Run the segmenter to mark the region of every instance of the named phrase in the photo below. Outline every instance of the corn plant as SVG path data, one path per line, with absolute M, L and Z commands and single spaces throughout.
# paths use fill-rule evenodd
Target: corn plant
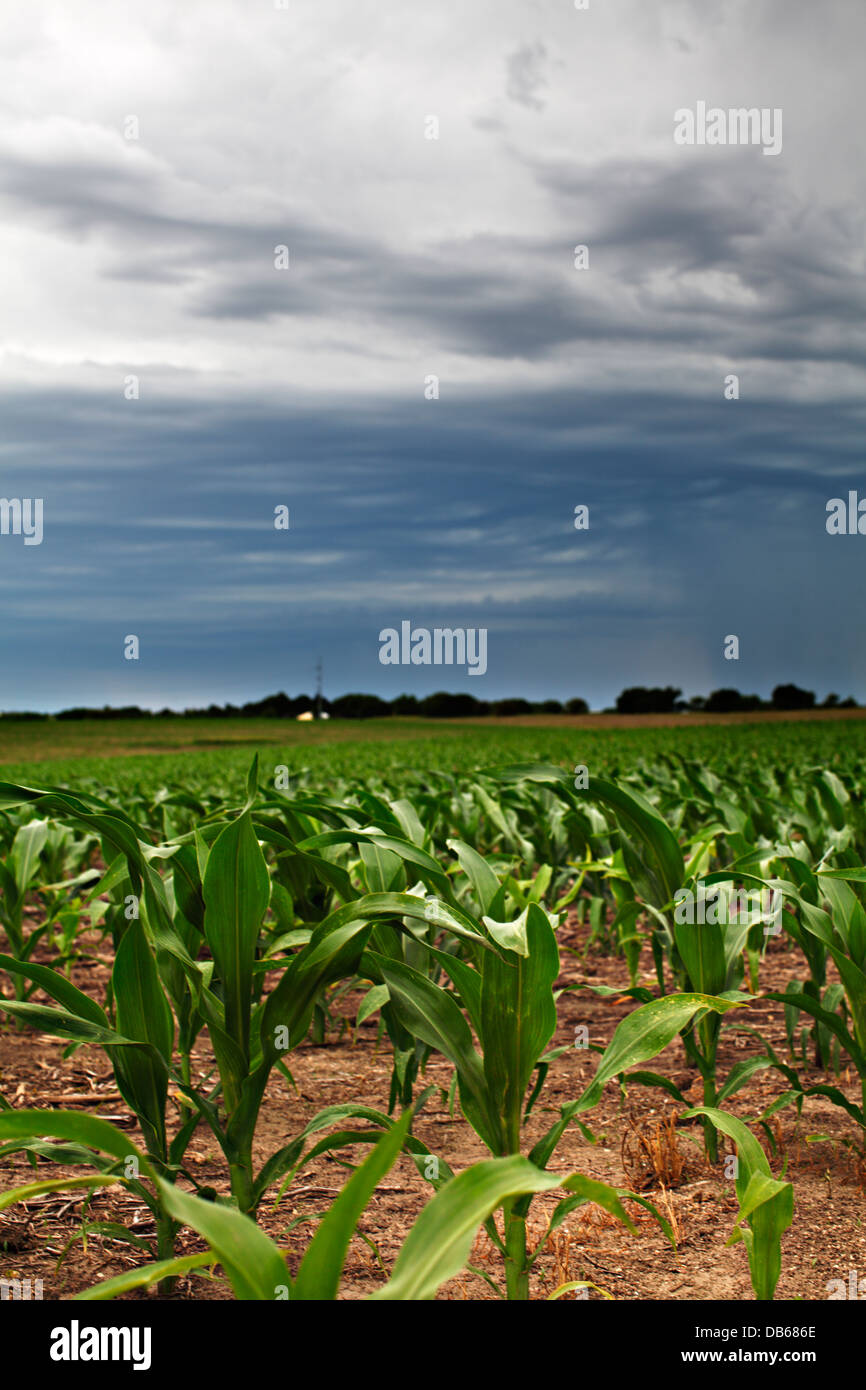
M 150 1210 L 156 1229 L 156 1242 L 150 1249 L 159 1262 L 168 1266 L 174 1255 L 174 1243 L 179 1227 L 164 1204 L 160 1183 L 170 1185 L 176 1174 L 171 1162 L 158 1152 L 141 1153 L 114 1125 L 89 1115 L 70 1111 L 14 1110 L 0 1107 L 0 1156 L 24 1151 L 36 1166 L 39 1160 L 96 1170 L 76 1177 L 41 1178 L 0 1195 L 0 1209 L 17 1201 L 25 1201 L 38 1194 L 73 1188 L 94 1188 L 122 1182 Z M 170 1292 L 172 1271 L 168 1271 L 163 1277 L 162 1291 Z
M 118 1089 L 139 1122 L 152 1170 L 174 1182 L 200 1117 L 194 1110 L 170 1140 L 168 1135 L 166 1111 L 174 1038 L 174 1022 L 141 922 L 131 922 L 118 948 L 112 973 L 116 1017 L 114 1026 L 104 1010 L 57 971 L 35 964 L 25 964 L 0 955 L 0 965 L 15 978 L 24 978 L 56 1000 L 60 1008 L 28 1002 L 0 1001 L 0 1008 L 43 1031 L 79 1043 L 95 1043 L 103 1047 L 111 1061 Z M 177 1227 L 152 1194 L 142 1189 L 141 1194 L 152 1210 L 157 1227 L 157 1248 L 161 1258 L 171 1255 Z M 24 1143 L 17 1145 L 35 1156 L 51 1156 L 43 1146 Z M 80 1151 L 77 1161 L 94 1162 L 93 1155 Z
M 800 893 L 795 894 L 800 914 L 800 928 L 820 941 L 838 970 L 851 1024 L 850 1030 L 840 1013 L 827 1007 L 826 993 L 823 999 L 805 991 L 768 992 L 765 996 L 807 1013 L 839 1043 L 855 1069 L 860 1083 L 860 1104 L 850 1101 L 838 1087 L 823 1082 L 805 1086 L 792 1070 L 777 1063 L 792 1087 L 765 1112 L 765 1116 L 793 1101 L 799 1105 L 804 1097 L 821 1095 L 846 1111 L 858 1127 L 858 1139 L 848 1143 L 862 1155 L 866 1155 L 866 911 L 851 884 L 866 883 L 866 870 L 859 868 L 819 869 L 817 875 L 821 896 L 830 910 L 815 905 Z
M 48 922 L 25 934 L 23 917 L 26 898 L 41 867 L 40 855 L 48 839 L 50 825 L 47 819 L 30 821 L 17 829 L 5 862 L 0 862 L 0 920 L 13 957 L 17 960 L 26 961 L 49 928 Z M 17 977 L 14 984 L 16 998 L 24 999 L 28 991 L 21 977 Z
M 485 913 L 479 926 L 496 949 L 483 952 L 477 965 L 448 956 L 442 959 L 454 988 L 450 991 L 419 970 L 367 948 L 362 965 L 384 988 L 407 1029 L 454 1064 L 464 1115 L 493 1156 L 520 1154 L 523 1129 L 543 1084 L 551 1060 L 563 1050 L 546 1051 L 556 1028 L 556 1007 L 553 986 L 559 972 L 558 948 L 550 916 L 535 902 L 514 921 L 502 923 Z M 656 1001 L 649 1015 L 639 1010 L 621 1026 L 603 1057 L 595 1081 L 582 1098 L 563 1110 L 560 1119 L 528 1155 L 531 1161 L 544 1170 L 570 1121 L 597 1102 L 605 1081 L 628 1066 L 655 1054 L 697 1013 L 736 1007 L 736 1003 L 695 994 Z M 506 1297 L 527 1299 L 529 1272 L 544 1243 L 531 1256 L 526 1246 L 526 1221 L 532 1197 L 506 1202 L 503 1208 L 503 1237 L 491 1221 L 487 1231 L 504 1258 Z M 503 889 L 488 864 L 475 853 L 463 856 L 484 909 L 503 901 Z M 618 1215 L 619 1192 L 585 1178 L 579 1197 L 600 1202 Z M 452 915 L 444 903 L 438 910 L 444 926 Z M 481 1055 L 474 1049 L 473 1029 L 480 1043 Z M 528 1096 L 533 1073 L 537 1078 Z
M 106 879 L 127 875 L 141 914 L 127 925 L 119 941 L 112 983 L 117 1018 L 114 1030 L 105 1012 L 56 972 L 3 957 L 0 965 L 46 990 L 61 1008 L 0 1000 L 0 1007 L 59 1036 L 104 1045 L 112 1060 L 120 1091 L 138 1118 L 155 1168 L 169 1180 L 175 1176 L 195 1126 L 202 1119 L 211 1129 L 227 1160 L 232 1194 L 241 1210 L 253 1216 L 269 1186 L 297 1165 L 314 1124 L 269 1158 L 257 1174 L 253 1166 L 253 1140 L 267 1082 L 274 1067 L 285 1069 L 285 1057 L 306 1036 L 315 1004 L 327 984 L 353 975 L 376 920 L 425 920 L 425 900 L 409 894 L 370 894 L 335 911 L 315 928 L 306 944 L 290 957 L 256 961 L 262 925 L 270 900 L 270 877 L 249 813 L 255 789 L 255 764 L 248 783 L 248 801 L 238 816 L 195 838 L 195 865 L 188 857 L 184 866 L 186 912 L 195 916 L 191 898 L 201 898 L 202 936 L 213 960 L 199 963 L 176 928 L 164 884 L 153 864 L 179 854 L 178 847 L 153 848 L 140 841 L 131 822 L 98 813 L 69 795 L 29 796 L 97 824 L 105 843 L 118 850 L 126 868 L 110 869 Z M 175 1028 L 169 999 L 179 1015 L 192 998 L 196 1014 L 206 1021 L 219 1075 L 218 1089 L 193 1086 L 187 1066 L 179 1072 L 172 1066 Z M 192 1113 L 170 1144 L 166 1135 L 165 1102 L 170 1078 L 187 1099 Z M 281 972 L 276 988 L 257 1001 L 253 978 L 259 963 Z M 401 845 L 449 893 L 447 880 L 433 859 Z M 359 1105 L 341 1112 L 382 1124 L 386 1117 Z M 451 930 L 471 938 L 474 933 L 455 920 Z
M 751 933 L 763 930 L 762 924 L 750 922 L 748 913 L 741 909 L 742 899 L 732 883 L 721 873 L 691 880 L 688 898 L 675 908 L 672 930 L 672 956 L 676 962 L 679 988 L 746 1003 L 751 997 L 740 990 L 745 968 L 745 953 Z M 722 1085 L 717 1074 L 717 1056 L 724 1019 L 720 1015 L 707 1013 L 684 1029 L 681 1035 L 687 1056 L 702 1077 L 704 1107 L 715 1108 L 738 1092 L 755 1072 L 774 1065 L 766 1050 L 735 1064 Z M 710 1162 L 715 1163 L 718 1157 L 716 1127 L 708 1117 L 704 1123 L 705 1151 Z M 684 1098 L 671 1081 L 648 1073 L 641 1079 L 659 1085 L 685 1104 Z M 696 921 L 693 909 L 696 900 L 704 898 L 703 921 Z
M 757 1301 L 769 1301 L 773 1299 L 781 1270 L 781 1237 L 793 1219 L 793 1189 L 791 1183 L 773 1178 L 766 1156 L 758 1141 L 741 1121 L 713 1107 L 695 1107 L 682 1118 L 701 1117 L 735 1142 L 738 1151 L 735 1185 L 740 1206 L 729 1245 L 742 1240 L 746 1248 L 753 1288 Z
M 791 1183 L 774 1179 L 762 1147 L 741 1120 L 715 1107 L 701 1106 L 686 1110 L 683 1119 L 698 1119 L 731 1138 L 737 1146 L 736 1192 L 741 1205 L 729 1244 L 744 1240 L 756 1299 L 772 1300 L 781 1269 L 781 1236 L 791 1223 L 793 1212 L 793 1189 Z M 738 1005 L 733 1001 L 694 995 L 668 996 L 639 1007 L 621 1022 L 601 1059 L 594 1080 L 581 1099 L 563 1107 L 560 1120 L 546 1139 L 555 1142 L 564 1125 L 596 1104 L 604 1085 L 615 1076 L 621 1086 L 625 1080 L 643 1079 L 647 1073 L 626 1072 L 626 1068 L 642 1062 L 657 1054 L 703 1011 L 724 1014 Z M 544 1161 L 547 1150 L 537 1145 L 531 1156 L 537 1162 Z
M 322 1219 L 293 1279 L 288 1270 L 285 1255 L 248 1217 L 222 1202 L 206 1201 L 152 1177 L 175 1221 L 198 1232 L 208 1244 L 209 1251 L 140 1267 L 76 1295 L 76 1300 L 106 1300 L 168 1278 L 198 1272 L 219 1262 L 238 1299 L 265 1301 L 332 1301 L 338 1298 L 340 1279 L 350 1240 L 376 1187 L 395 1162 L 407 1138 L 412 1115 L 410 1110 L 377 1140 L 368 1158 L 359 1166 Z M 373 1301 L 418 1301 L 432 1299 L 440 1286 L 467 1266 L 476 1232 L 503 1205 L 559 1188 L 574 1194 L 577 1202 L 597 1197 L 633 1230 L 623 1206 L 578 1174 L 560 1176 L 543 1172 L 520 1155 L 478 1162 L 443 1184 L 421 1212 L 406 1237 L 387 1283 L 369 1297 Z M 20 1189 L 7 1197 L 13 1201 L 31 1189 Z
M 591 803 L 598 802 L 613 817 L 616 828 L 614 836 L 603 836 L 603 852 L 610 851 L 609 878 L 619 886 L 616 899 L 619 930 L 630 936 L 641 907 L 651 915 L 658 928 L 651 938 L 660 990 L 665 991 L 662 964 L 665 930 L 676 892 L 686 880 L 686 866 L 677 838 L 658 811 L 637 791 L 603 778 L 589 776 L 586 786 L 577 785 L 558 767 L 541 763 L 515 765 L 496 771 L 497 778 L 505 785 L 524 782 L 545 785 L 570 807 L 575 816 L 596 810 Z M 593 851 L 599 842 L 598 821 L 594 820 L 586 849 Z
M 690 921 L 676 910 L 677 899 L 687 885 L 702 886 L 694 871 L 705 855 L 702 843 L 687 865 L 675 835 L 653 806 L 636 792 L 603 779 L 590 778 L 586 787 L 574 787 L 560 769 L 539 764 L 513 767 L 501 772 L 503 780 L 541 782 L 554 788 L 561 797 L 577 806 L 584 799 L 600 802 L 616 820 L 616 844 L 609 862 L 609 875 L 617 885 L 615 930 L 635 945 L 634 924 L 641 912 L 648 912 L 655 924 L 652 940 L 657 976 L 662 994 L 666 989 L 662 960 L 668 957 L 680 994 L 716 997 L 742 1003 L 749 997 L 739 991 L 750 924 L 737 921 L 729 924 L 727 912 L 720 914 L 722 921 Z M 724 1086 L 719 1089 L 716 1072 L 722 1012 L 705 1010 L 689 1019 L 681 1034 L 688 1059 L 702 1076 L 705 1105 L 715 1106 L 734 1094 L 756 1069 L 773 1065 L 766 1054 L 735 1067 Z M 685 1103 L 677 1087 L 668 1079 L 648 1071 L 633 1079 L 660 1086 Z M 717 1160 L 716 1128 L 707 1120 L 704 1127 L 705 1148 L 711 1163 Z M 632 996 L 647 1002 L 651 992 L 634 984 L 636 957 L 631 955 Z M 721 874 L 705 878 L 708 885 L 725 876 Z
M 379 810 L 386 827 L 351 827 L 320 833 L 295 847 L 306 854 L 326 852 L 337 846 L 356 845 L 365 885 L 370 891 L 359 902 L 382 905 L 368 943 L 375 952 L 418 969 L 428 969 L 433 980 L 440 978 L 442 957 L 464 949 L 477 954 L 491 948 L 484 931 L 463 908 L 461 900 L 438 861 L 423 848 L 424 832 L 412 810 L 403 804 L 391 822 Z M 393 1061 L 389 1107 L 411 1104 L 415 1081 L 430 1051 L 426 1043 L 405 1026 L 380 982 L 362 1004 L 355 1025 L 377 1010 L 392 1043 Z M 463 865 L 463 858 L 474 853 L 459 841 L 448 841 Z M 409 870 L 421 876 L 411 887 L 398 891 L 407 883 Z M 438 955 L 425 949 L 438 937 L 442 937 Z M 389 903 L 395 910 L 388 914 Z

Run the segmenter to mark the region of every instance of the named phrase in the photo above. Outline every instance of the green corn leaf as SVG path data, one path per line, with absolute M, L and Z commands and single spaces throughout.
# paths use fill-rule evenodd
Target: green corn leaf
M 412 864 L 430 879 L 447 901 L 454 902 L 450 882 L 437 860 L 410 842 L 384 834 L 376 828 L 366 829 L 354 829 L 327 831 L 302 841 L 295 848 L 306 853 L 337 844 L 370 844 L 391 852 L 402 860 Z
M 268 997 L 261 1015 L 260 1034 L 262 1053 L 269 1067 L 286 1051 L 294 1048 L 306 1036 L 315 1003 L 324 986 L 333 980 L 354 976 L 371 928 L 370 923 L 350 910 L 353 905 L 348 905 L 316 928 L 308 945 L 293 957 L 276 988 Z M 286 1037 L 278 1039 L 277 1029 L 286 1029 Z
M 151 1126 L 159 1152 L 164 1152 L 166 1145 L 165 1110 L 168 1087 L 168 1067 L 171 1061 L 174 1037 L 173 1018 L 161 986 L 155 962 L 141 922 L 133 919 L 128 925 L 118 946 L 112 976 L 118 1029 L 126 1038 L 150 1044 L 150 1048 L 126 1048 L 110 1049 L 119 1089 L 135 1114 Z
M 178 847 L 171 860 L 176 901 L 185 918 L 200 930 L 204 928 L 205 907 L 202 883 L 199 870 L 199 862 L 194 845 L 186 844 Z
M 499 1116 L 490 1104 L 482 1062 L 474 1048 L 470 1029 L 453 996 L 410 966 L 367 952 L 389 990 L 391 1001 L 402 1023 L 414 1036 L 440 1052 L 451 1061 L 457 1070 L 462 1104 L 466 1117 L 492 1152 L 500 1152 L 503 1139 Z
M 661 1089 L 681 1103 L 688 1104 L 680 1090 L 671 1079 L 661 1074 L 644 1070 L 638 1070 L 628 1072 L 628 1084 L 644 1085 Z
M 127 927 L 117 949 L 112 979 L 117 1015 L 118 1030 L 130 1039 L 151 1043 L 168 1064 L 171 1059 L 174 1042 L 174 1025 L 172 1015 L 161 985 L 153 955 L 140 920 L 132 920 Z
M 860 1048 L 846 1028 L 840 1016 L 827 1010 L 811 995 L 789 989 L 783 993 L 771 991 L 761 995 L 763 999 L 775 1000 L 789 1006 L 793 1006 L 809 1014 L 823 1024 L 832 1034 L 838 1038 L 851 1057 L 860 1076 L 866 1076 L 866 1053 Z
M 546 1296 L 546 1301 L 553 1301 L 572 1291 L 580 1289 L 593 1289 L 606 1299 L 612 1301 L 614 1295 L 590 1281 L 568 1281 L 560 1285 Z
M 736 1143 L 739 1163 L 735 1184 L 740 1207 L 735 1226 L 735 1233 L 747 1221 L 750 1230 L 742 1235 L 746 1246 L 755 1298 L 761 1301 L 772 1301 L 781 1271 L 781 1236 L 793 1220 L 793 1189 L 791 1184 L 773 1179 L 767 1158 L 759 1142 L 742 1121 L 716 1108 L 700 1106 L 689 1111 L 684 1118 L 703 1116 Z
M 119 1180 L 117 1175 L 88 1174 L 84 1176 L 60 1178 L 31 1183 L 0 1193 L 0 1211 L 21 1201 L 27 1201 L 34 1197 L 48 1192 L 85 1187 L 89 1188 L 116 1185 Z
M 427 950 L 441 965 L 455 987 L 460 1003 L 467 1013 L 470 1021 L 477 1034 L 481 1036 L 481 976 L 479 971 L 474 969 L 458 957 L 428 945 Z
M 287 1297 L 291 1282 L 285 1262 L 277 1247 L 253 1221 L 234 1208 L 195 1197 L 160 1179 L 156 1179 L 161 1199 L 170 1216 L 197 1231 L 205 1239 L 223 1267 L 238 1299 L 266 1301 Z
M 104 895 L 110 894 L 114 889 L 129 881 L 129 871 L 125 855 L 119 854 L 112 861 L 108 868 L 102 876 L 92 887 L 88 895 L 88 900 L 92 903 Z
M 481 986 L 481 1031 L 484 1071 L 490 1110 L 500 1114 L 505 1130 L 504 1137 L 510 1152 L 519 1152 L 522 1103 L 533 1071 L 556 1029 L 556 1009 L 552 987 L 559 973 L 559 956 L 555 936 L 545 912 L 535 903 L 526 912 L 525 954 L 507 953 L 504 958 L 488 953 L 484 956 Z
M 141 1045 L 135 1041 L 127 1038 L 108 1027 L 104 1027 L 62 1010 L 42 1005 L 0 998 L 0 1010 L 9 1013 L 46 1033 L 80 1042 L 96 1043 L 102 1046 L 136 1047 Z
M 480 915 L 489 914 L 501 910 L 504 903 L 504 892 L 497 876 L 482 856 L 470 846 L 458 839 L 448 839 L 447 846 L 457 857 L 461 867 L 469 879 L 480 910 Z
M 118 1159 L 134 1158 L 138 1169 L 143 1173 L 150 1173 L 150 1166 L 144 1154 L 116 1127 L 107 1121 L 73 1111 L 28 1109 L 0 1112 L 0 1140 L 31 1139 L 37 1137 L 51 1137 L 80 1143 Z
M 696 993 L 715 994 L 725 989 L 727 969 L 725 950 L 725 927 L 711 923 L 679 923 L 675 921 L 673 928 L 674 939 L 688 976 L 688 981 Z
M 39 858 L 48 838 L 49 820 L 32 820 L 19 828 L 15 835 L 8 857 L 19 896 L 23 896 L 30 884 L 39 864 Z
M 146 1288 L 165 1279 L 178 1277 L 215 1263 L 216 1258 L 212 1251 L 170 1259 L 142 1266 L 100 1283 L 73 1296 L 73 1301 L 107 1301 L 141 1288 Z
M 399 1155 L 412 1118 L 412 1111 L 407 1111 L 398 1123 L 379 1139 L 373 1151 L 348 1182 L 321 1222 L 299 1268 L 291 1297 L 296 1300 L 335 1300 L 349 1243 L 362 1213 L 379 1181 L 391 1168 Z
M 32 981 L 63 1006 L 66 1011 L 103 1028 L 109 1028 L 108 1018 L 97 1003 L 77 988 L 58 971 L 30 962 L 21 962 L 6 955 L 0 955 L 0 968 Z
M 421 1212 L 401 1248 L 389 1282 L 371 1297 L 375 1300 L 429 1300 L 441 1284 L 458 1273 L 467 1263 L 477 1230 L 504 1202 L 533 1194 L 591 1182 L 580 1175 L 568 1177 L 543 1172 L 520 1154 L 481 1161 L 465 1170 L 443 1186 Z M 609 1193 L 619 1206 L 617 1195 L 603 1184 L 590 1183 L 594 1193 L 588 1200 L 608 1199 Z
M 246 799 L 244 811 L 248 811 L 256 800 L 258 793 L 258 753 L 255 753 L 248 773 L 246 789 Z
M 363 841 L 359 842 L 359 850 L 364 867 L 367 885 L 370 892 L 385 893 L 400 886 L 404 873 L 400 857 L 391 851 L 384 848 L 375 841 L 369 842 Z
M 685 993 L 669 996 L 638 1007 L 617 1026 L 612 1039 L 601 1058 L 595 1077 L 577 1104 L 576 1113 L 581 1113 L 597 1103 L 605 1084 L 628 1068 L 650 1060 L 663 1051 L 697 1014 L 705 1010 L 723 1014 L 740 1005 L 735 1001 L 697 993 Z
M 365 995 L 358 1008 L 356 1016 L 356 1027 L 360 1027 L 364 1021 L 384 1006 L 389 1001 L 389 995 L 387 987 L 382 985 L 371 988 Z
M 724 1084 L 717 1094 L 717 1101 L 719 1105 L 739 1091 L 746 1082 L 758 1071 L 774 1067 L 776 1063 L 768 1056 L 756 1056 L 744 1059 L 733 1066 L 730 1071 Z
M 249 813 L 245 813 L 222 830 L 211 849 L 203 881 L 205 908 L 204 932 L 215 961 L 216 972 L 223 984 L 225 1005 L 225 1030 L 245 1059 L 249 1057 L 249 1036 L 252 993 L 253 964 L 259 932 L 269 903 L 270 883 L 267 866 L 258 843 Z
M 575 789 L 571 780 L 562 769 L 552 764 L 516 764 L 490 773 L 505 782 L 527 780 L 545 783 L 552 786 L 571 803 L 582 801 L 599 802 L 613 812 L 623 833 L 623 850 L 629 875 L 635 888 L 644 900 L 661 909 L 672 900 L 675 892 L 684 883 L 685 867 L 682 852 L 675 836 L 659 813 L 639 794 L 602 778 L 591 777 L 587 789 Z

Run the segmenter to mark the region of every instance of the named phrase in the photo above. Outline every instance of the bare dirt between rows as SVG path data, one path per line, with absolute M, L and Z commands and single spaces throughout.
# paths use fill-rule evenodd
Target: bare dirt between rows
M 572 1214 L 534 1268 L 531 1297 L 542 1300 L 564 1280 L 588 1279 L 616 1299 L 665 1300 L 750 1299 L 752 1295 L 744 1246 L 725 1247 L 738 1211 L 733 1182 L 704 1162 L 698 1128 L 688 1121 L 678 1127 L 678 1149 L 687 1162 L 685 1181 L 674 1190 L 656 1185 L 643 1191 L 674 1225 L 679 1239 L 674 1251 L 647 1213 L 634 1205 L 635 1237 L 594 1205 Z M 853 1123 L 829 1101 L 809 1099 L 800 1120 L 791 1106 L 774 1121 L 781 1154 L 770 1156 L 777 1176 L 785 1159 L 795 1192 L 795 1220 L 783 1239 L 783 1269 L 776 1298 L 826 1300 L 828 1282 L 866 1268 L 864 1184 L 851 1158 L 837 1145 L 807 1143 L 806 1136 L 817 1132 L 852 1138 Z M 42 1278 L 45 1298 L 63 1299 L 148 1260 L 144 1253 L 101 1235 L 75 1241 L 86 1199 L 72 1191 L 39 1196 L 0 1213 L 0 1278 Z M 279 1076 L 271 1079 L 257 1134 L 256 1157 L 260 1164 L 326 1105 L 350 1101 L 387 1109 L 390 1069 L 388 1041 L 378 1044 L 372 1019 L 357 1036 L 329 1037 L 323 1045 L 303 1044 L 289 1058 L 298 1094 Z M 15 1107 L 76 1108 L 113 1120 L 140 1142 L 135 1121 L 116 1092 L 110 1064 L 97 1047 L 84 1047 L 64 1061 L 62 1041 L 3 1025 L 0 1029 L 0 1089 Z M 359 1225 L 368 1240 L 352 1239 L 339 1297 L 360 1300 L 379 1286 L 431 1190 L 404 1155 L 381 1183 Z M 592 1145 L 572 1125 L 549 1166 L 564 1175 L 575 1170 L 620 1186 L 633 1186 L 636 1172 L 623 1170 L 622 1137 L 683 1109 L 660 1091 L 631 1085 L 624 1102 L 613 1082 L 587 1119 L 598 1140 Z M 289 1267 L 295 1270 L 316 1223 L 285 1231 L 297 1217 L 323 1214 L 348 1177 L 344 1166 L 322 1156 L 301 1171 L 276 1205 L 274 1192 L 261 1210 L 260 1223 L 289 1253 Z M 427 1101 L 414 1131 L 456 1171 L 488 1155 L 458 1111 L 452 1116 L 438 1094 Z M 527 1149 L 550 1126 L 560 1105 L 579 1096 L 595 1071 L 596 1053 L 571 1047 L 555 1063 L 529 1124 Z M 561 994 L 556 1044 L 573 1044 L 576 1024 L 586 1024 L 592 1044 L 606 1044 L 633 1001 L 606 1000 L 582 989 Z M 561 930 L 562 986 L 584 982 L 626 987 L 625 962 L 586 950 L 587 929 L 572 923 Z M 119 1186 L 97 1192 L 88 1205 L 91 1220 L 123 1222 L 144 1238 L 153 1233 L 148 1211 Z M 210 1132 L 200 1129 L 188 1150 L 188 1165 L 201 1181 L 226 1191 L 225 1165 Z M 746 1119 L 757 1116 L 786 1083 L 768 1070 L 757 1074 L 726 1107 Z M 780 989 L 803 972 L 798 954 L 774 939 L 762 966 L 761 989 Z M 694 1104 L 701 1101 L 700 1084 L 677 1039 L 651 1066 L 673 1078 Z M 781 1005 L 759 1002 L 742 1011 L 783 1056 L 787 1051 Z M 110 961 L 94 936 L 90 943 L 102 959 L 73 967 L 74 983 L 103 1002 Z M 494 1293 L 481 1276 L 466 1272 L 442 1287 L 439 1299 L 494 1299 Z M 178 1284 L 177 1299 L 226 1299 L 232 1296 L 226 1283 L 191 1276 Z M 758 1047 L 748 1035 L 725 1031 L 720 1051 L 719 1076 Z M 33 1170 L 20 1155 L 0 1159 L 1 1190 L 33 1180 Z M 500 1256 L 483 1232 L 476 1241 L 471 1262 L 497 1279 L 501 1277 Z M 559 1194 L 537 1198 L 530 1219 L 530 1234 L 537 1242 Z M 434 1055 L 425 1078 L 445 1089 L 451 1080 L 451 1066 Z M 201 1075 L 211 1067 L 206 1036 L 199 1041 L 195 1061 Z M 183 1232 L 177 1252 L 190 1253 L 205 1247 L 194 1233 Z M 843 1070 L 840 1087 L 855 1099 L 854 1077 Z M 642 981 L 652 986 L 650 952 L 644 950 Z M 39 1177 L 58 1177 L 63 1169 L 41 1164 Z M 353 1018 L 358 998 L 348 997 L 341 1007 Z M 358 1161 L 370 1150 L 360 1145 L 348 1153 Z M 154 1290 L 126 1295 L 131 1299 L 156 1298 Z M 811 1081 L 829 1079 L 815 1070 Z

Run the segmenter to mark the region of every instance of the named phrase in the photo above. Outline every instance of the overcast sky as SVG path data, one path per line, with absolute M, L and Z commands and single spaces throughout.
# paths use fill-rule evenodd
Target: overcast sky
M 601 708 L 626 684 L 677 684 L 689 695 L 726 685 L 766 694 L 783 679 L 866 699 L 862 594 L 866 537 L 827 535 L 826 501 L 866 487 L 862 458 L 866 345 L 862 97 L 866 7 L 856 1 L 591 0 L 583 12 L 570 0 L 291 0 L 284 10 L 270 0 L 0 1 L 0 497 L 44 499 L 43 544 L 0 534 L 0 709 L 134 702 L 155 708 L 310 691 L 321 655 L 327 692 L 467 689 L 481 698 L 582 696 Z M 379 664 L 379 629 L 412 625 L 487 628 L 487 674 Z M 772 158 L 758 146 L 677 146 L 675 110 L 707 106 L 782 109 L 783 150 Z M 726 635 L 740 636 L 740 661 L 723 659 Z M 124 660 L 124 637 L 140 637 L 140 661 Z M 290 507 L 290 530 L 274 530 L 274 507 Z M 590 506 L 589 530 L 574 530 L 575 505 Z M 727 374 L 739 375 L 740 400 L 723 399 Z M 575 245 L 589 246 L 589 269 L 575 270 Z M 290 269 L 275 269 L 275 247 L 285 245 Z M 429 376 L 439 377 L 439 399 L 424 398 Z

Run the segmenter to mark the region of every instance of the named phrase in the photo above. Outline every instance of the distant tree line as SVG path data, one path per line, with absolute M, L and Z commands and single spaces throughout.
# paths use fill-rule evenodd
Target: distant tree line
M 333 700 L 321 699 L 321 710 L 331 718 L 356 719 L 395 717 L 445 718 L 500 717 L 533 714 L 588 714 L 589 704 L 581 698 L 533 702 L 517 697 L 484 702 L 467 693 L 439 692 L 423 697 L 403 694 L 389 701 L 373 694 L 349 693 Z M 768 710 L 832 709 L 859 708 L 853 697 L 843 699 L 831 692 L 818 707 L 814 692 L 803 690 L 792 683 L 776 686 L 769 702 L 756 695 L 745 695 L 734 689 L 722 689 L 684 701 L 680 689 L 670 686 L 662 688 L 630 687 L 617 696 L 616 707 L 602 712 L 636 715 L 687 712 L 729 713 Z M 315 712 L 316 700 L 305 694 L 293 697 L 281 692 L 241 706 L 230 704 L 186 709 L 181 712 L 166 708 L 156 713 L 134 706 L 93 708 L 75 707 L 51 716 L 34 712 L 10 713 L 0 717 L 19 720 L 39 720 L 53 717 L 59 720 L 158 718 L 264 718 L 287 719 Z
M 843 701 L 836 693 L 829 693 L 821 706 L 816 706 L 816 693 L 799 688 L 794 684 L 784 684 L 774 687 L 770 701 L 766 701 L 757 695 L 744 695 L 735 689 L 725 688 L 714 691 L 708 696 L 696 696 L 687 701 L 682 700 L 682 690 L 670 686 L 663 688 L 632 687 L 622 691 L 616 702 L 616 712 L 626 714 L 648 714 L 682 712 L 730 713 L 763 710 L 787 711 L 817 708 L 858 708 L 857 702 L 850 696 Z
M 424 698 L 402 694 L 389 702 L 373 694 L 349 693 L 333 700 L 321 699 L 321 710 L 331 718 L 360 719 L 389 717 L 456 718 L 488 715 L 501 716 L 540 713 L 584 714 L 589 712 L 587 701 L 576 698 L 565 701 L 551 700 L 532 702 L 519 698 L 483 701 L 467 693 L 437 692 Z M 292 718 L 315 711 L 316 700 L 305 693 L 295 697 L 280 692 L 265 698 L 239 706 L 228 704 L 186 709 L 181 712 L 166 708 L 156 713 L 135 706 L 91 708 L 77 707 L 62 711 L 55 716 L 31 712 L 13 713 L 3 716 L 20 720 L 38 720 L 53 717 L 59 720 L 151 718 Z

